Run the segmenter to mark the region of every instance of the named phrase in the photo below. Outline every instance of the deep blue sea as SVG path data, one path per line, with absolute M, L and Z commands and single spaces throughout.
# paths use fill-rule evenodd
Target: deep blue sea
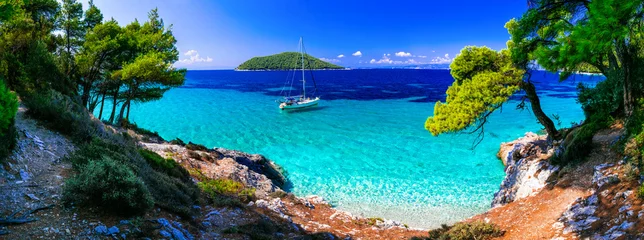
M 296 112 L 281 112 L 276 101 L 287 80 L 292 77 L 288 72 L 238 72 L 230 70 L 204 71 L 188 71 L 185 86 L 168 91 L 162 100 L 132 105 L 131 120 L 144 128 L 157 131 L 166 139 L 179 138 L 213 147 L 221 147 L 265 155 L 280 165 L 287 171 L 291 184 L 290 191 L 302 196 L 313 194 L 323 196 L 340 209 L 368 217 L 380 217 L 397 220 L 414 227 L 434 227 L 464 219 L 487 210 L 504 176 L 504 167 L 496 156 L 500 144 L 522 136 L 529 131 L 537 132 L 542 130 L 529 110 L 520 111 L 515 108 L 521 96 L 515 97 L 491 117 L 487 126 L 484 141 L 473 150 L 472 146 L 475 136 L 466 134 L 443 135 L 434 137 L 424 129 L 424 122 L 433 112 L 434 101 L 445 100 L 444 92 L 453 81 L 448 70 L 365 69 L 361 70 L 313 71 L 318 92 L 322 100 L 318 107 Z M 576 100 L 576 83 L 583 82 L 593 84 L 602 77 L 579 75 L 560 83 L 557 75 L 544 72 L 534 72 L 533 79 L 537 84 L 544 109 L 548 114 L 557 114 L 563 127 L 583 119 L 583 114 Z M 293 89 L 300 89 L 300 82 L 294 81 Z M 314 83 L 309 80 L 307 88 L 312 91 Z

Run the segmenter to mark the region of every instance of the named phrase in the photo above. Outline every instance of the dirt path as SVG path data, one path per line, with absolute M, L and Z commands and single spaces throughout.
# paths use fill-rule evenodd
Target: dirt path
M 577 238 L 577 236 L 561 233 L 561 228 L 557 228 L 555 224 L 565 211 L 580 198 L 586 198 L 592 194 L 592 181 L 594 169 L 597 164 L 618 162 L 620 158 L 614 151 L 610 150 L 611 144 L 623 133 L 619 126 L 600 132 L 593 138 L 594 147 L 587 159 L 580 165 L 564 168 L 559 174 L 559 178 L 555 184 L 548 187 L 536 195 L 519 200 L 500 207 L 495 208 L 483 214 L 474 217 L 468 221 L 482 220 L 492 222 L 502 227 L 507 233 L 500 239 L 550 239 L 556 237 Z
M 8 233 L 0 236 L 0 238 L 15 239 L 33 238 L 38 235 L 53 238 L 59 238 L 63 235 L 71 233 L 68 227 L 56 224 L 62 219 L 60 201 L 65 176 L 71 168 L 71 164 L 61 161 L 62 158 L 74 150 L 74 146 L 69 139 L 57 133 L 40 126 L 36 121 L 25 116 L 26 109 L 21 105 L 16 117 L 16 126 L 19 137 L 14 153 L 3 163 L 3 167 L 0 171 L 0 219 L 17 213 L 14 218 L 21 217 L 25 213 L 35 209 L 47 206 L 51 207 L 23 217 L 30 218 L 38 218 L 38 221 L 18 225 L 0 226 L 0 232 Z

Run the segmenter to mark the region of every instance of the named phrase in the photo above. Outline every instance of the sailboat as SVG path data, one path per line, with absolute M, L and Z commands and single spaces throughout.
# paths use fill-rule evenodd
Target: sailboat
M 301 37 L 299 43 L 299 48 L 301 55 L 302 90 L 302 95 L 292 96 L 289 94 L 291 93 L 290 89 L 282 99 L 278 100 L 279 104 L 279 108 L 282 110 L 288 110 L 305 108 L 315 106 L 319 103 L 320 99 L 319 97 L 315 97 L 307 96 L 306 89 L 306 80 L 304 62 L 304 56 L 305 52 L 304 47 L 303 40 Z M 295 77 L 295 75 L 292 76 Z M 292 86 L 292 80 L 291 83 Z

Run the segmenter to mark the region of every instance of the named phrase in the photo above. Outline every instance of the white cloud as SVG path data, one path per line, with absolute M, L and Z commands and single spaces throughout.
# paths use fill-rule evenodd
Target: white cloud
M 445 64 L 450 63 L 454 60 L 453 59 L 449 57 L 449 54 L 445 54 L 444 57 L 436 57 L 431 60 L 431 63 L 434 64 Z
M 178 63 L 180 63 L 188 65 L 193 63 L 206 62 L 211 62 L 214 60 L 208 56 L 206 56 L 206 58 L 201 57 L 197 51 L 195 50 L 190 50 L 186 52 L 185 51 L 184 56 L 189 56 L 189 58 L 185 58 L 178 61 Z
M 361 51 L 358 51 L 352 54 L 354 56 L 361 57 L 362 55 Z
M 341 61 L 338 59 L 331 59 L 323 58 L 319 58 L 320 60 L 331 63 L 338 63 Z
M 197 54 L 199 53 L 195 50 L 190 50 L 185 53 L 183 54 L 186 56 L 191 56 L 195 54 Z
M 427 56 L 419 55 L 419 56 L 416 57 L 420 58 L 427 58 Z
M 342 54 L 341 54 L 337 56 L 337 58 L 341 58 L 346 57 Z
M 401 57 L 411 57 L 412 55 L 411 53 L 407 52 L 401 52 L 403 51 L 395 53 L 396 56 Z
M 386 54 L 386 56 L 390 56 L 392 54 Z

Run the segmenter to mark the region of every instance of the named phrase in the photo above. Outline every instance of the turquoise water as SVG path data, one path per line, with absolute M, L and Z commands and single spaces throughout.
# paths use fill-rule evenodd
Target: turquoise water
M 234 90 L 238 84 L 227 84 L 228 88 L 180 88 L 171 90 L 159 101 L 133 105 L 130 119 L 142 127 L 157 131 L 166 139 L 180 138 L 186 141 L 262 154 L 276 162 L 285 169 L 292 184 L 291 191 L 301 196 L 313 194 L 323 196 L 340 209 L 368 217 L 381 217 L 400 221 L 414 227 L 435 227 L 467 218 L 487 210 L 504 176 L 503 166 L 496 156 L 500 143 L 518 138 L 528 131 L 540 131 L 540 126 L 530 112 L 516 110 L 517 99 L 507 103 L 500 112 L 494 113 L 485 129 L 487 133 L 483 142 L 472 151 L 473 135 L 457 134 L 434 137 L 424 129 L 424 120 L 433 113 L 433 101 L 418 101 L 422 96 L 392 99 L 358 100 L 343 98 L 324 97 L 319 107 L 306 111 L 291 113 L 278 110 L 275 96 L 269 93 L 277 90 L 267 87 L 263 91 Z M 546 112 L 559 115 L 564 126 L 584 118 L 574 98 L 561 96 L 569 90 L 542 91 L 542 103 Z M 215 73 L 209 81 L 215 81 L 218 77 Z

